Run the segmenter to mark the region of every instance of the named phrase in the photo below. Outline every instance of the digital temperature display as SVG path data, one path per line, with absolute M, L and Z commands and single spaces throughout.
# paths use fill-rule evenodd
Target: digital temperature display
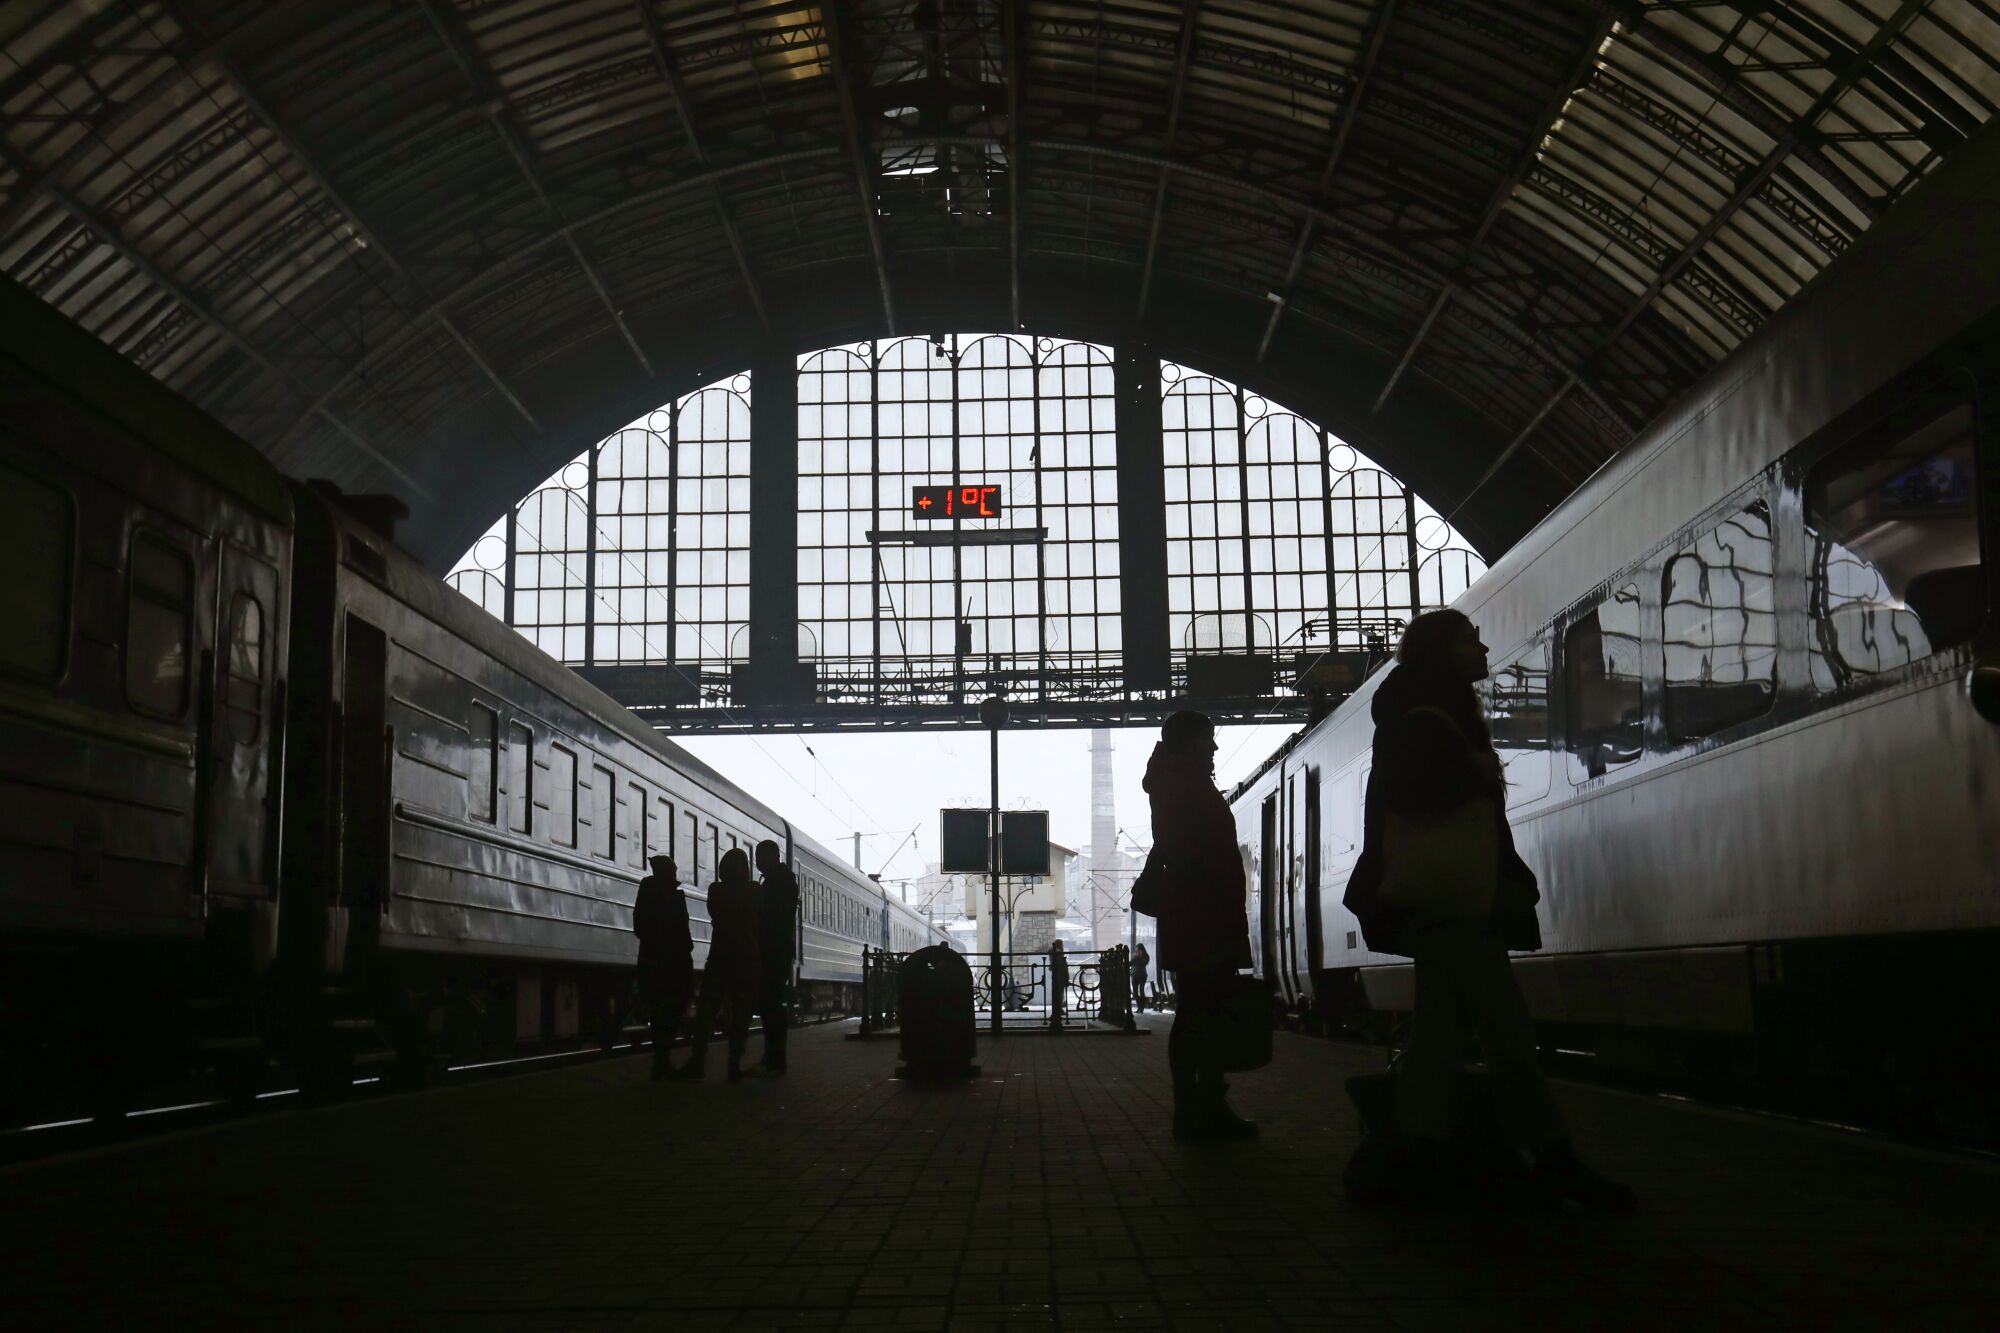
M 1001 518 L 1003 511 L 1003 487 L 988 485 L 912 487 L 911 518 L 919 520 L 988 519 Z

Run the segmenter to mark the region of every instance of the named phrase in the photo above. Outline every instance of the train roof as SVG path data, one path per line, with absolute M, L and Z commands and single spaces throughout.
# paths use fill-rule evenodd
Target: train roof
M 1854 326 L 1854 300 L 1911 268 L 1929 266 L 1929 282 L 1918 296 L 1927 310 L 1942 315 L 1948 303 L 1962 307 L 1956 323 L 1934 329 L 1940 343 L 1991 307 L 1993 274 L 1964 274 L 1961 282 L 1941 280 L 1936 268 L 1943 248 L 1972 236 L 1991 236 L 1993 211 L 2000 206 L 2000 121 L 1976 133 L 1960 152 L 1938 166 L 1833 262 L 1819 272 L 1765 324 L 1645 424 L 1632 439 L 1508 550 L 1453 605 L 1468 611 L 1477 610 L 1622 487 L 1640 478 L 1649 464 L 1684 440 L 1729 392 L 1750 379 L 1790 345 L 1809 339 L 1873 340 L 1874 329 Z M 1634 555 L 1670 533 L 1633 534 Z M 1898 293 L 1892 288 L 1878 294 L 1892 302 Z
M 382 558 L 387 590 L 550 691 L 609 724 L 636 744 L 654 751 L 706 790 L 777 829 L 794 832 L 782 816 L 549 655 L 533 643 L 442 582 L 410 554 L 301 482 L 292 484 L 301 504 L 319 505 L 345 538 L 363 543 Z
M 283 476 L 251 445 L 41 300 L 27 287 L 0 274 L 0 344 L 8 357 L 66 392 L 74 400 L 273 520 L 289 525 L 294 512 Z

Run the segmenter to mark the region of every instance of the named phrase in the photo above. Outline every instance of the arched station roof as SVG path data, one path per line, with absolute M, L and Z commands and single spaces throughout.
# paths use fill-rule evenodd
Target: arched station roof
M 984 325 L 1139 343 L 1231 376 L 1313 415 L 1414 483 L 1492 556 L 1778 308 L 1987 118 L 2000 92 L 2000 11 L 1991 0 L 1187 0 L 325 0 L 19 0 L 0 17 L 0 264 L 46 299 L 263 447 L 284 468 L 410 499 L 412 546 L 441 567 L 521 492 L 608 428 L 756 356 L 890 333 Z

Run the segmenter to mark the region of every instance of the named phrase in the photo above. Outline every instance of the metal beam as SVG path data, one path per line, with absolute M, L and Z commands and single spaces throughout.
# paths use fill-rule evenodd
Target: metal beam
M 1003 41 L 1005 50 L 1007 91 L 1007 161 L 1009 198 L 1008 243 L 1010 310 L 1013 331 L 1024 329 L 1021 293 L 1022 205 L 1024 162 L 1020 121 L 1027 65 L 1019 4 L 1005 4 L 1003 8 Z
M 878 283 L 886 331 L 892 335 L 896 332 L 893 300 L 875 199 L 874 172 L 868 167 L 866 147 L 841 26 L 841 10 L 829 6 L 823 24 L 828 56 L 828 72 L 833 82 L 847 147 L 861 204 L 867 237 Z
M 338 185 L 313 152 L 267 105 L 243 71 L 226 55 L 218 51 L 209 58 L 244 103 L 304 171 L 316 187 L 345 217 L 367 246 L 415 290 L 426 304 L 431 298 L 421 282 L 385 239 L 383 233 Z M 434 308 L 437 322 L 509 404 L 539 434 L 539 423 L 517 394 L 443 308 Z
M 1393 21 L 1397 0 L 1382 0 L 1345 97 L 1337 113 L 1330 151 L 1317 183 L 1315 198 L 1324 199 L 1366 95 L 1374 68 Z M 1317 219 L 1309 214 L 1302 223 L 1296 245 L 1257 349 L 1255 359 L 1260 362 L 1264 359 L 1288 302 L 1317 227 Z
M 272 360 L 252 338 L 236 329 L 190 289 L 166 271 L 83 202 L 52 183 L 46 187 L 50 199 L 119 255 L 124 261 L 217 333 L 267 374 L 288 386 L 301 400 L 311 403 L 310 413 L 327 422 L 334 430 L 422 499 L 431 500 L 433 495 L 385 454 L 329 409 L 325 396 L 316 401 L 311 393 L 292 373 Z M 360 372 L 350 367 L 340 383 L 348 383 Z M 17 171 L 21 165 L 11 150 L 5 155 Z
M 1538 159 L 1540 149 L 1576 89 L 1585 81 L 1616 18 L 1605 12 L 1592 26 L 1583 45 L 1534 122 L 1534 131 L 1518 151 L 1508 171 L 1489 198 L 1471 238 L 1452 269 L 1453 278 L 1466 271 L 1513 194 Z M 1433 303 L 1375 400 L 1372 411 L 1380 412 L 1412 362 L 1434 324 L 1455 294 L 1455 285 L 1448 281 L 1435 296 Z
M 635 5 L 646 33 L 653 59 L 668 89 L 686 141 L 698 164 L 706 167 L 709 162 L 686 84 L 655 9 L 653 0 L 635 0 Z M 711 196 L 718 222 L 744 285 L 747 297 L 762 329 L 768 334 L 770 322 L 742 240 L 719 186 L 711 182 Z
M 1194 46 L 1194 33 L 1200 9 L 1200 0 L 1185 0 L 1174 69 L 1169 95 L 1167 127 L 1161 153 L 1170 155 L 1176 135 Z M 1159 240 L 1163 227 L 1169 172 L 1163 169 L 1159 175 L 1141 272 L 1135 319 L 1144 320 Z
M 1076 140 L 1023 136 L 1025 150 L 1036 153 L 1096 155 L 1219 185 L 1285 213 L 1312 216 L 1321 230 L 1348 238 L 1366 253 L 1367 261 L 1390 267 L 1416 281 L 1442 286 L 1451 276 L 1386 243 L 1383 238 L 1311 200 L 1284 193 L 1265 182 L 1241 177 L 1195 163 L 1176 161 L 1159 154 Z M 756 177 L 793 163 L 845 156 L 845 145 L 821 143 L 740 161 L 624 196 L 586 216 L 530 238 L 490 262 L 444 296 L 426 317 L 445 305 L 454 305 L 496 285 L 507 273 L 549 247 L 561 245 L 568 227 L 594 227 L 630 212 L 645 209 L 734 177 Z M 1470 290 L 1462 298 L 1477 305 L 1500 332 L 1524 345 L 1559 375 L 1569 368 L 1504 311 Z M 389 357 L 422 331 L 421 321 L 413 321 L 409 329 L 367 353 L 368 362 Z M 982 148 L 1004 143 L 995 137 L 958 136 L 949 141 Z M 345 379 L 328 391 L 330 396 L 346 386 Z M 935 136 L 906 142 L 937 143 Z M 904 139 L 884 138 L 883 144 L 901 144 Z
M 1779 132 L 1772 148 L 1756 166 L 1744 174 L 1733 193 L 1670 261 L 1662 266 L 1648 286 L 1603 336 L 1590 362 L 1600 361 L 1619 336 L 1647 311 L 1656 300 L 1789 157 L 1812 131 L 1813 124 L 1867 68 L 1874 57 L 1929 5 L 1929 0 L 1905 0 L 1815 99 L 1805 112 Z M 1535 415 L 1488 472 L 1489 478 L 1575 385 L 1574 372 Z
M 511 122 L 512 111 L 498 82 L 461 27 L 457 12 L 438 0 L 418 0 L 425 15 L 485 111 L 490 124 L 533 193 L 550 215 L 567 224 L 566 213 L 546 188 L 533 161 L 531 147 Z M 655 372 L 617 304 L 585 252 L 573 228 L 565 228 L 564 235 L 568 250 L 646 374 L 652 377 Z
M 162 47 L 157 57 L 171 61 L 171 67 L 143 85 L 137 92 L 87 120 L 88 133 L 82 134 L 65 151 L 35 174 L 28 163 L 22 162 L 23 183 L 0 210 L 0 235 L 12 235 L 30 208 L 42 200 L 65 173 L 111 142 L 118 132 L 175 86 L 190 79 L 189 69 L 239 44 L 263 35 L 281 19 L 297 17 L 287 5 L 273 4 L 261 9 L 224 35 L 185 53 Z M 33 84 L 37 76 L 25 70 L 22 83 Z M 115 16 L 120 23 L 130 16 L 120 10 Z
M 1774 139 L 1782 137 L 1787 128 L 1782 117 L 1759 99 L 1726 62 L 1702 52 L 1674 34 L 1650 23 L 1651 7 L 1628 0 L 1599 0 L 1601 7 L 1625 23 L 1629 33 L 1669 61 L 1684 74 L 1711 91 L 1747 121 Z M 1870 222 L 1882 216 L 1883 204 L 1865 192 L 1809 139 L 1796 142 L 1790 154 L 1806 165 Z

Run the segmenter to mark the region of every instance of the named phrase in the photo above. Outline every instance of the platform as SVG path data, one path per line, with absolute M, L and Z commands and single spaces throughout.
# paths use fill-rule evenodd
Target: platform
M 1362 1209 L 1341 1198 L 1338 1176 L 1359 1132 L 1340 1080 L 1379 1061 L 1373 1051 L 1281 1034 L 1274 1066 L 1238 1079 L 1234 1101 L 1265 1130 L 1254 1144 L 1185 1147 L 1169 1138 L 1165 1018 L 1152 1041 L 982 1040 L 979 1081 L 939 1089 L 892 1082 L 893 1046 L 842 1041 L 840 1025 L 795 1033 L 791 1076 L 732 1085 L 651 1083 L 643 1056 L 318 1109 L 302 1108 L 4 1171 L 1 1234 L 11 1327 L 513 1329 L 900 1328 L 1708 1329 L 1713 1328 L 2000 1328 L 2000 1166 L 1828 1130 L 1565 1084 L 1559 1093 L 1586 1154 L 1640 1190 L 1641 1216 L 1494 1218 Z

